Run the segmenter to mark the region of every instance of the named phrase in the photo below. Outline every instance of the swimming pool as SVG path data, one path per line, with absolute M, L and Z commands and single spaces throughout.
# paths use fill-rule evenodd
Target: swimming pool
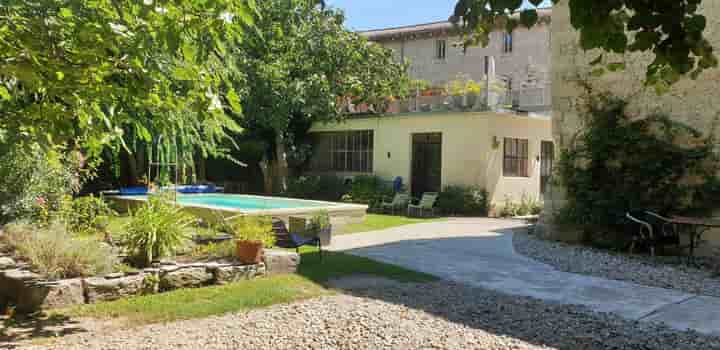
M 239 215 L 260 215 L 276 217 L 285 220 L 292 216 L 309 216 L 321 211 L 329 213 L 334 224 L 361 222 L 366 214 L 368 206 L 355 204 L 308 200 L 279 197 L 232 194 L 178 194 L 178 203 L 192 214 L 209 221 L 216 221 L 223 218 Z M 117 195 L 111 196 L 109 195 L 105 197 L 116 204 L 116 209 L 122 212 L 133 210 L 147 200 L 147 196 L 143 195 L 131 196 Z
M 183 205 L 197 205 L 221 208 L 238 209 L 246 211 L 281 209 L 314 208 L 319 208 L 339 205 L 331 202 L 323 202 L 304 200 L 274 197 L 240 195 L 218 194 L 198 194 L 196 195 L 179 195 L 178 202 Z

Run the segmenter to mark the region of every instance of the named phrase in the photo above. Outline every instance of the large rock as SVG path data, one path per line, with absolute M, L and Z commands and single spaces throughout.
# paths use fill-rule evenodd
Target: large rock
M 11 270 L 0 271 L 0 294 L 1 294 L 12 300 L 16 300 L 20 294 L 24 292 L 26 287 L 26 284 L 41 279 L 41 276 L 30 271 L 26 270 L 15 269 Z
M 18 296 L 17 302 L 17 309 L 22 312 L 30 312 L 43 309 L 47 309 L 62 308 L 85 303 L 83 280 L 79 278 L 71 279 L 48 282 L 37 282 L 27 285 L 23 293 Z
M 131 296 L 152 293 L 153 289 L 152 285 L 153 283 L 152 278 L 145 274 L 136 274 L 138 275 L 126 276 L 121 278 L 109 279 L 102 277 L 96 277 L 85 279 L 85 290 L 87 297 L 87 302 L 92 303 L 115 300 Z
M 220 266 L 212 269 L 215 284 L 225 284 L 244 280 L 248 280 L 265 274 L 265 264 L 258 264 L 256 265 L 242 265 Z
M 295 252 L 280 250 L 266 249 L 264 253 L 264 261 L 266 269 L 268 275 L 296 273 L 300 262 L 300 255 Z
M 174 269 L 162 270 L 160 277 L 160 289 L 164 291 L 182 288 L 204 286 L 212 283 L 213 279 L 213 274 L 209 272 L 207 267 L 203 266 L 191 266 Z
M 4 305 L 8 303 L 17 304 L 18 299 L 23 295 L 28 293 L 28 286 L 36 281 L 41 279 L 41 276 L 30 271 L 17 269 L 0 271 L 0 304 Z M 18 310 L 24 312 L 28 310 Z
M 9 257 L 1 256 L 0 257 L 0 270 L 14 269 L 16 266 L 16 261 Z

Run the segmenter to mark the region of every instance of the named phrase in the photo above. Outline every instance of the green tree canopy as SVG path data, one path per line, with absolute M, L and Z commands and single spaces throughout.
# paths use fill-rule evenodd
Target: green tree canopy
M 236 79 L 225 66 L 231 53 L 226 43 L 241 41 L 245 26 L 252 24 L 254 13 L 254 0 L 153 0 L 135 1 L 113 0 L 3 0 L 0 9 L 0 128 L 8 137 L 43 144 L 70 144 L 96 154 L 109 144 L 121 144 L 129 138 L 151 141 L 153 134 L 161 134 L 207 150 L 213 150 L 229 131 L 239 131 L 240 127 L 226 111 L 240 113 L 239 98 L 228 82 Z
M 707 21 L 699 11 L 702 0 L 566 0 L 569 6 L 572 26 L 580 32 L 580 46 L 585 50 L 600 49 L 606 52 L 621 54 L 628 52 L 651 52 L 655 59 L 647 67 L 646 83 L 663 91 L 686 75 L 696 78 L 702 71 L 719 65 L 712 46 L 704 35 Z M 519 25 L 531 27 L 537 23 L 539 17 L 536 9 L 532 8 L 520 10 L 524 0 L 458 0 L 451 20 L 459 25 L 463 32 L 465 45 L 487 44 L 490 32 L 502 23 L 510 30 Z M 532 5 L 539 6 L 544 0 L 528 0 Z M 623 67 L 609 63 L 608 69 L 615 70 Z M 602 56 L 593 62 L 597 64 L 604 62 Z M 552 0 L 557 3 L 563 0 Z
M 388 97 L 404 95 L 409 79 L 406 74 L 406 66 L 395 61 L 390 50 L 371 43 L 359 34 L 348 31 L 343 26 L 344 18 L 341 12 L 319 6 L 316 1 L 298 0 L 266 0 L 257 4 L 262 17 L 255 24 L 256 31 L 241 42 L 242 55 L 238 64 L 247 76 L 247 92 L 241 96 L 244 113 L 243 126 L 249 131 L 263 137 L 275 152 L 271 158 L 280 162 L 277 166 L 280 178 L 288 170 L 284 160 L 285 146 L 293 146 L 295 140 L 315 122 L 342 120 L 345 116 L 342 103 L 349 98 L 356 103 L 365 102 L 382 106 Z

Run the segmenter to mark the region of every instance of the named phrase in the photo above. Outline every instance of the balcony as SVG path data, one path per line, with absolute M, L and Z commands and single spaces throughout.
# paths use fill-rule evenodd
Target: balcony
M 347 102 L 343 105 L 343 110 L 351 115 L 388 114 L 440 111 L 486 111 L 490 110 L 523 113 L 538 113 L 547 114 L 552 108 L 552 96 L 551 87 L 549 84 L 542 87 L 533 87 L 520 89 L 503 93 L 491 92 L 489 97 L 483 93 L 476 95 L 455 96 L 435 91 L 418 95 L 404 100 L 393 99 L 385 102 L 383 106 L 375 106 L 364 103 L 354 104 Z

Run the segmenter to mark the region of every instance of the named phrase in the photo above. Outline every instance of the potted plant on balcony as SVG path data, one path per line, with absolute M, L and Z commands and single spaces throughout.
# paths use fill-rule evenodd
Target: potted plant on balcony
M 272 223 L 268 218 L 256 217 L 245 217 L 237 221 L 233 226 L 233 231 L 236 241 L 236 254 L 239 261 L 244 264 L 256 264 L 262 262 L 264 248 L 272 247 L 275 243 L 275 236 L 272 227 Z
M 478 97 L 483 93 L 483 87 L 478 83 L 459 74 L 456 79 L 451 81 L 447 84 L 446 93 L 447 95 L 451 96 L 452 105 L 453 105 L 455 109 L 460 109 L 460 110 L 473 107 L 477 103 Z
M 315 233 L 319 239 L 322 246 L 326 246 L 330 245 L 331 241 L 332 226 L 330 222 L 330 217 L 327 211 L 319 212 L 312 217 L 309 224 L 311 232 Z

